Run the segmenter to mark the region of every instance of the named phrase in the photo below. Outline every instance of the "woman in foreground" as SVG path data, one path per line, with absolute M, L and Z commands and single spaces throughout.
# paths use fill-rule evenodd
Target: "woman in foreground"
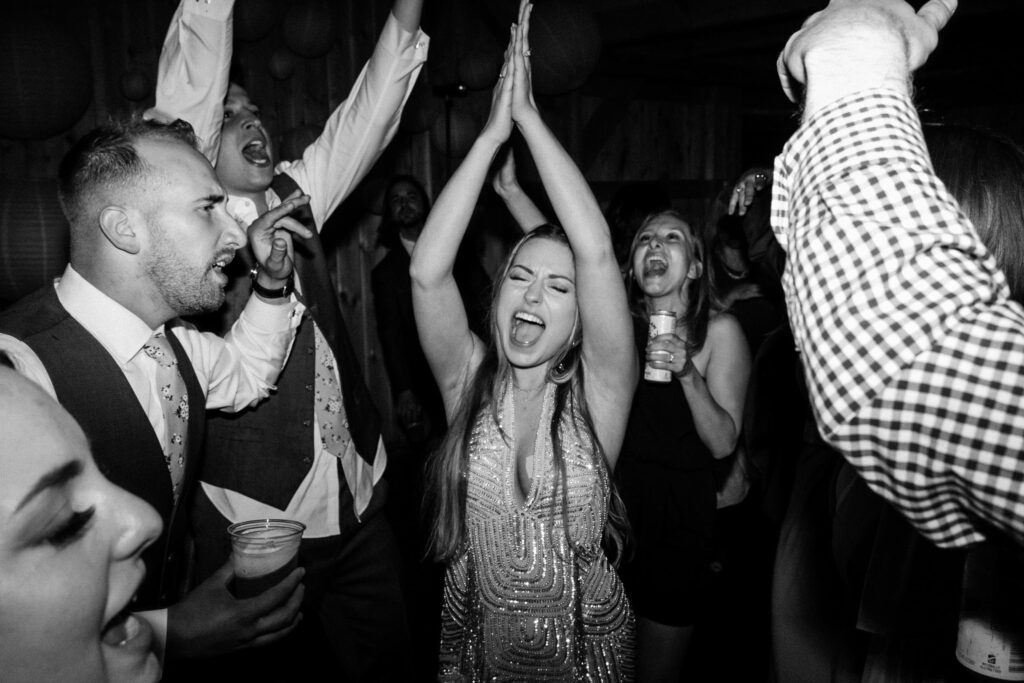
M 0 354 L 0 639 L 0 679 L 7 683 L 65 682 L 70 683 L 152 683 L 160 678 L 160 665 L 153 651 L 153 635 L 148 623 L 129 612 L 129 605 L 146 572 L 140 553 L 160 535 L 160 519 L 150 506 L 105 479 L 93 461 L 83 432 L 69 414 L 37 386 L 5 365 Z
M 530 5 L 523 0 L 485 128 L 436 203 L 413 253 L 411 269 L 416 320 L 424 349 L 442 394 L 451 427 L 428 472 L 428 505 L 432 510 L 431 553 L 447 563 L 443 604 L 439 679 L 444 680 L 630 680 L 633 666 L 633 616 L 621 584 L 601 546 L 606 531 L 612 548 L 620 544 L 621 507 L 609 476 L 620 448 L 637 371 L 628 307 L 606 223 L 582 175 L 541 119 L 530 89 L 528 34 Z M 470 332 L 452 272 L 455 256 L 493 159 L 511 135 L 514 122 L 529 147 L 562 229 L 544 225 L 527 234 L 514 248 L 497 285 L 491 309 L 492 341 L 487 345 Z

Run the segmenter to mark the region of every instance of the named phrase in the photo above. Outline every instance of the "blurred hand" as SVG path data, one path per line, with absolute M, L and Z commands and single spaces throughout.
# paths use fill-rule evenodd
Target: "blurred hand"
M 515 193 L 521 189 L 518 182 L 516 171 L 516 167 L 513 150 L 510 146 L 506 151 L 504 161 L 492 179 L 492 186 L 495 192 L 501 197 L 507 197 Z
M 917 12 L 904 0 L 831 0 L 827 8 L 811 16 L 789 40 L 778 59 L 777 68 L 783 89 L 791 101 L 797 101 L 800 88 L 806 87 L 805 118 L 824 105 L 857 91 L 878 87 L 907 88 L 910 74 L 924 63 L 937 44 L 939 31 L 947 23 L 957 6 L 957 0 L 930 0 Z
M 260 267 L 260 284 L 271 289 L 281 287 L 280 282 L 285 280 L 291 275 L 293 267 L 293 247 L 291 235 L 294 233 L 306 238 L 312 237 L 312 232 L 295 219 L 288 216 L 294 210 L 309 203 L 309 197 L 296 190 L 277 207 L 269 210 L 256 219 L 248 228 L 248 238 L 255 258 Z
M 230 560 L 180 601 L 168 609 L 167 654 L 169 658 L 194 658 L 211 656 L 251 647 L 262 646 L 280 639 L 292 631 L 301 619 L 300 608 L 305 590 L 301 583 L 305 570 L 299 567 L 276 585 L 259 595 L 244 599 L 235 598 L 228 588 L 234 575 Z
M 737 183 L 730 198 L 728 213 L 743 216 L 753 201 L 757 193 L 769 187 L 773 173 L 771 169 L 754 168 L 744 173 Z
M 405 429 L 409 429 L 410 427 L 423 422 L 424 414 L 422 407 L 419 401 L 411 390 L 403 390 L 398 396 L 396 402 L 396 410 L 400 424 Z

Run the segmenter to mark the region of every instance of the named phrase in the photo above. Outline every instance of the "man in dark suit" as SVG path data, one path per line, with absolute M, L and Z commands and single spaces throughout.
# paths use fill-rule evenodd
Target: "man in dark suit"
M 91 443 L 98 466 L 110 480 L 152 504 L 163 518 L 163 534 L 143 555 L 148 571 L 134 607 L 159 611 L 149 614 L 161 643 L 166 633 L 166 658 L 202 656 L 276 639 L 293 628 L 303 593 L 300 569 L 265 594 L 239 601 L 228 590 L 232 567 L 226 563 L 208 580 L 181 599 L 187 578 L 188 512 L 201 462 L 206 408 L 236 411 L 265 398 L 273 387 L 293 337 L 294 298 L 253 297 L 239 322 L 225 339 L 196 331 L 177 317 L 217 308 L 223 301 L 226 278 L 222 271 L 248 237 L 225 211 L 225 193 L 207 160 L 197 150 L 190 126 L 181 122 L 168 126 L 133 120 L 100 127 L 78 141 L 60 162 L 59 197 L 71 227 L 70 263 L 60 279 L 25 298 L 0 315 L 0 344 L 29 376 L 50 391 L 81 425 Z M 266 291 L 287 288 L 293 266 L 290 230 L 308 236 L 308 230 L 285 216 L 309 199 L 294 197 L 276 210 L 267 212 L 249 228 L 249 241 L 261 269 L 259 283 Z

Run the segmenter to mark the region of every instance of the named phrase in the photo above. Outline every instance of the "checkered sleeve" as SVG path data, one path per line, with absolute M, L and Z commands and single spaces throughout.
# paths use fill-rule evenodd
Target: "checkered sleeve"
M 897 507 L 927 537 L 942 547 L 964 546 L 982 539 L 980 519 L 1024 540 L 1024 311 L 1008 299 L 1007 283 L 971 225 L 932 170 L 915 109 L 907 97 L 894 91 L 878 90 L 855 94 L 816 112 L 791 139 L 776 162 L 772 212 L 773 229 L 788 253 L 783 282 L 789 313 L 820 430 L 825 439 L 844 454 L 874 490 Z

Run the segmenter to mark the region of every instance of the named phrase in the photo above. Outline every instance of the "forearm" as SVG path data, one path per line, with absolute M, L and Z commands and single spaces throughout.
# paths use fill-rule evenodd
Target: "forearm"
M 179 118 L 190 123 L 199 139 L 201 151 L 212 163 L 216 160 L 223 114 L 223 101 L 227 93 L 232 52 L 232 20 L 233 0 L 212 0 L 208 2 L 182 0 L 170 24 L 160 55 L 154 107 L 146 112 L 145 117 L 169 122 Z
M 1024 451 L 1024 414 L 1020 410 L 1019 386 L 1024 386 L 1024 317 L 1019 306 L 1009 303 L 1004 279 L 970 225 L 932 171 L 916 113 L 904 92 L 872 91 L 824 107 L 808 119 L 776 162 L 772 226 L 789 251 L 784 282 L 790 319 L 822 435 L 854 464 L 874 490 L 898 507 L 927 537 L 941 545 L 960 545 L 981 540 L 972 520 L 978 516 L 1024 539 L 1024 495 L 1019 488 L 1020 453 Z
M 687 374 L 678 380 L 682 387 L 693 418 L 696 430 L 701 440 L 708 448 L 715 459 L 725 458 L 734 452 L 738 440 L 739 430 L 738 424 L 726 410 L 720 406 L 711 394 L 705 378 L 694 367 Z
M 189 341 L 193 346 L 190 356 L 203 385 L 207 387 L 207 409 L 237 412 L 266 398 L 272 390 L 288 356 L 303 309 L 297 306 L 293 298 L 284 305 L 274 305 L 261 302 L 253 295 L 238 320 L 223 339 L 190 330 Z
M 516 121 L 528 145 L 555 213 L 569 240 L 575 261 L 576 289 L 583 329 L 583 353 L 589 368 L 598 373 L 609 375 L 606 379 L 610 386 L 632 387 L 635 380 L 635 366 L 621 361 L 635 356 L 632 326 L 625 292 L 606 221 L 590 188 L 579 169 L 539 115 Z
M 410 274 L 414 284 L 428 288 L 443 280 L 455 284 L 453 272 L 457 254 L 483 187 L 490 166 L 502 144 L 500 140 L 481 135 L 474 143 L 467 155 L 440 194 L 430 212 L 412 254 Z
M 414 32 L 419 28 L 422 11 L 423 0 L 396 0 L 392 8 L 392 13 L 405 31 Z
M 402 111 L 427 56 L 430 39 L 421 31 L 404 31 L 396 17 L 390 15 L 371 57 L 359 75 L 348 96 L 332 113 L 318 139 L 305 150 L 301 160 L 282 166 L 311 197 L 310 207 L 318 225 L 322 224 L 365 176 L 397 132 Z
M 538 114 L 516 122 L 528 146 L 555 214 L 570 240 L 578 268 L 581 263 L 607 263 L 608 259 L 617 267 L 606 221 L 588 184 L 573 160 Z
M 521 230 L 526 233 L 547 222 L 546 218 L 533 201 L 518 184 L 502 187 L 497 193 Z

